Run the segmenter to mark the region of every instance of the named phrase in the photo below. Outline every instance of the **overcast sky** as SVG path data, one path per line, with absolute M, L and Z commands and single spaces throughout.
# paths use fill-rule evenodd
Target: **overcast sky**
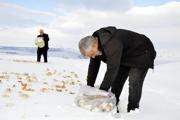
M 77 44 L 80 38 L 92 34 L 96 30 L 102 27 L 109 26 L 116 26 L 117 28 L 128 29 L 133 30 L 137 32 L 143 33 L 149 37 L 154 42 L 156 47 L 180 47 L 180 0 L 113 0 L 27 0 L 0 0 L 0 45 L 19 46 L 34 46 L 34 40 L 40 28 L 44 29 L 48 33 L 50 37 L 50 46 L 55 47 L 77 48 Z

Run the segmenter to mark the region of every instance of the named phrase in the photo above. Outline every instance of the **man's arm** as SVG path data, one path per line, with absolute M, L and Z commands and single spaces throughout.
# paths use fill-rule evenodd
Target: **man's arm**
M 107 70 L 104 77 L 103 81 L 100 87 L 100 89 L 107 91 L 109 90 L 109 89 L 112 85 L 112 84 L 115 80 L 118 74 L 119 69 L 121 61 L 122 52 L 123 48 L 122 44 L 118 44 L 114 45 L 114 48 L 112 48 L 112 52 L 111 55 L 107 56 Z
M 99 57 L 98 56 L 94 58 L 90 58 L 90 61 L 88 70 L 87 81 L 87 85 L 90 86 L 94 87 L 94 86 L 96 79 L 99 69 L 101 61 Z
M 49 37 L 47 33 L 46 36 L 46 40 L 49 41 Z

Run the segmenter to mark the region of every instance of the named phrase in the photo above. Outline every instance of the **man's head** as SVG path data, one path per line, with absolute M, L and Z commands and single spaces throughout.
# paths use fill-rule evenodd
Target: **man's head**
M 100 54 L 100 52 L 98 48 L 98 38 L 96 37 L 91 36 L 87 36 L 83 38 L 82 38 L 79 43 L 79 47 L 81 54 L 87 57 L 91 57 L 94 58 Z
M 44 34 L 44 30 L 42 29 L 39 30 L 40 35 L 43 35 Z

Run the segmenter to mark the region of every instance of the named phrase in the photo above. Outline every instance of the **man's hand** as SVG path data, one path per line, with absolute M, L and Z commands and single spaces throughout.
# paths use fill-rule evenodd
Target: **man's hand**
M 107 93 L 108 97 L 111 97 L 115 95 L 115 94 L 110 91 L 101 89 L 100 87 L 99 89 Z
M 101 87 L 99 89 L 107 92 L 109 91 L 105 89 Z
M 114 96 L 114 92 L 113 94 L 110 90 L 108 93 L 109 98 L 110 97 Z

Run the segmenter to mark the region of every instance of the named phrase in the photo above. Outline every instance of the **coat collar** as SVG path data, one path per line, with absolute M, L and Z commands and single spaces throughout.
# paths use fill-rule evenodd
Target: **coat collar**
M 102 28 L 94 32 L 93 35 L 94 36 L 98 37 L 98 39 L 99 39 L 102 46 L 103 46 L 110 40 L 112 36 L 116 31 L 117 30 L 116 27 L 110 26 L 108 27 Z

